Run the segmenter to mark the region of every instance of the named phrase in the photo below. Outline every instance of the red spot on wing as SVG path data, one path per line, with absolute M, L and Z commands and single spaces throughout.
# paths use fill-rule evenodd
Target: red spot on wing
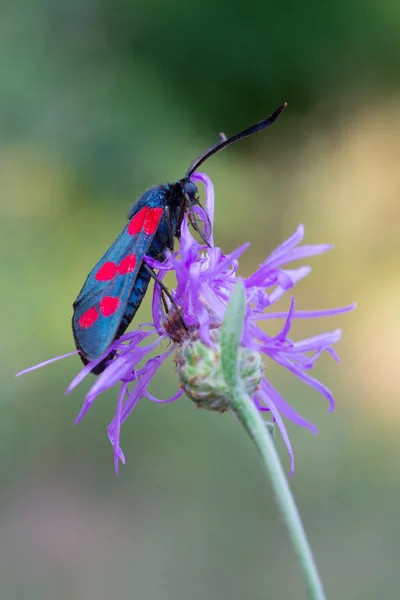
M 150 208 L 146 217 L 144 224 L 144 230 L 147 235 L 151 235 L 155 233 L 161 218 L 163 212 L 163 208 Z
M 102 314 L 106 317 L 110 316 L 115 313 L 115 312 L 118 308 L 120 305 L 120 301 L 118 297 L 106 296 L 101 300 L 100 305 L 100 310 Z
M 99 281 L 108 281 L 114 278 L 118 270 L 118 268 L 116 264 L 112 262 L 107 262 L 105 263 L 104 263 L 96 274 L 95 279 Z
M 134 235 L 138 233 L 143 230 L 147 235 L 153 235 L 157 228 L 161 218 L 163 212 L 163 208 L 159 207 L 154 208 L 144 207 L 132 218 L 128 226 L 128 231 L 129 235 Z
M 134 235 L 138 233 L 142 230 L 144 222 L 147 216 L 148 211 L 149 211 L 148 207 L 144 207 L 137 213 L 133 217 L 130 222 L 128 226 L 128 232 L 130 236 Z
M 78 321 L 79 325 L 83 328 L 90 328 L 97 320 L 99 316 L 99 314 L 95 307 L 90 307 L 86 312 L 82 314 Z
M 135 271 L 134 270 L 136 265 L 137 259 L 135 254 L 130 254 L 125 257 L 121 262 L 119 266 L 119 272 L 121 275 Z

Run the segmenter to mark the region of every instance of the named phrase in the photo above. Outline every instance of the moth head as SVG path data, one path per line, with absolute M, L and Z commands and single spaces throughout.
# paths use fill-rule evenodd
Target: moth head
M 198 191 L 196 186 L 192 181 L 188 180 L 184 180 L 183 183 L 183 188 L 184 194 L 188 197 L 191 204 L 193 204 L 197 203 L 196 200 L 196 195 Z

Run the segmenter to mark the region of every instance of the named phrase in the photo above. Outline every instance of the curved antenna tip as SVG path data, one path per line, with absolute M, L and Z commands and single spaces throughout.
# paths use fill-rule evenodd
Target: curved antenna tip
M 192 162 L 185 176 L 189 178 L 202 163 L 214 154 L 237 141 L 254 134 L 272 125 L 286 108 L 287 104 L 286 102 L 281 105 L 268 117 L 262 121 L 244 130 L 228 139 L 226 137 L 224 133 L 219 134 L 220 141 L 204 152 Z

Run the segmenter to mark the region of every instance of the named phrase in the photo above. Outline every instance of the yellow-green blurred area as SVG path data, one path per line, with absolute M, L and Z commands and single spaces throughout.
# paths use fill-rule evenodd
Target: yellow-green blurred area
M 318 437 L 287 423 L 296 458 L 296 473 L 290 481 L 330 599 L 353 600 L 396 599 L 400 597 L 399 337 L 400 273 L 400 6 L 397 0 L 321 3 L 316 0 L 273 2 L 78 0 L 2 0 L 0 8 L 0 193 L 2 324 L 0 450 L 0 600 L 103 600 L 306 599 L 305 585 L 254 446 L 231 416 L 198 411 L 185 396 L 173 404 L 157 405 L 143 399 L 123 427 L 121 443 L 128 462 L 116 477 L 106 428 L 115 413 L 116 390 L 99 398 L 79 426 L 72 426 L 90 381 L 65 398 L 64 391 L 81 366 L 76 356 L 15 380 L 14 374 L 25 367 L 74 349 L 70 325 L 71 306 L 90 270 L 124 226 L 128 208 L 150 185 L 181 179 L 192 159 L 217 140 L 220 130 L 231 135 L 261 119 L 286 100 L 289 108 L 272 128 L 217 155 L 204 165 L 216 188 L 215 242 L 227 253 L 248 240 L 252 243 L 241 264 L 241 274 L 248 274 L 303 222 L 306 229 L 305 243 L 333 243 L 336 250 L 309 261 L 314 271 L 295 288 L 298 309 L 327 308 L 358 301 L 357 311 L 336 318 L 294 324 L 292 338 L 296 340 L 341 327 L 344 335 L 338 347 L 342 365 L 323 355 L 313 373 L 334 391 L 338 409 L 328 416 L 325 399 L 269 362 L 266 366 L 269 379 L 297 410 L 320 427 Z M 154 381 L 153 392 L 164 398 L 175 393 L 177 383 L 172 360 Z M 290 464 L 280 435 L 276 442 L 287 472 Z M 150 292 L 135 322 L 150 316 Z M 272 332 L 282 324 L 267 323 Z

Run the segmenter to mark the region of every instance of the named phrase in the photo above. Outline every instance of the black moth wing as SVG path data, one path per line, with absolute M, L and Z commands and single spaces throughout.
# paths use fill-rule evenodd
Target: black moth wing
M 131 212 L 132 218 L 115 241 L 89 274 L 73 306 L 74 310 L 72 322 L 74 338 L 77 348 L 85 359 L 89 360 L 97 358 L 104 353 L 115 338 L 124 315 L 142 264 L 143 259 L 151 245 L 159 223 L 165 211 L 163 207 L 152 207 L 143 206 L 137 213 Z

